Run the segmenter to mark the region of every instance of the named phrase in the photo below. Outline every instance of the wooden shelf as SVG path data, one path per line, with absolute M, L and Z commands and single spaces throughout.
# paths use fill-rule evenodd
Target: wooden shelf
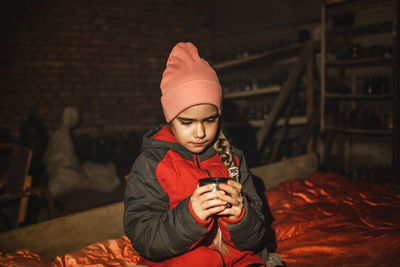
M 333 131 L 341 133 L 353 134 L 372 135 L 392 135 L 393 131 L 390 129 L 365 129 L 347 128 L 327 127 L 324 129 L 328 131 Z
M 326 0 L 326 5 L 332 5 L 339 4 L 350 1 L 348 0 Z
M 303 44 L 297 43 L 285 47 L 267 51 L 265 52 L 253 55 L 249 55 L 248 57 L 239 59 L 236 59 L 224 62 L 213 64 L 213 68 L 217 71 L 222 69 L 236 66 L 258 60 L 263 59 L 265 59 L 269 57 L 279 56 L 281 54 L 295 53 L 296 52 L 303 47 Z
M 339 99 L 348 100 L 371 100 L 378 99 L 382 100 L 386 99 L 389 100 L 393 99 L 393 96 L 389 94 L 374 94 L 370 95 L 358 94 L 351 95 L 353 94 L 344 94 L 330 93 L 326 93 L 325 96 L 327 98 Z
M 368 156 L 369 152 L 373 153 L 374 157 L 380 157 L 385 153 L 383 164 L 389 164 L 391 153 L 393 173 L 398 174 L 399 157 L 398 149 L 399 137 L 397 129 L 398 115 L 397 101 L 398 85 L 394 81 L 398 80 L 396 66 L 399 46 L 396 42 L 399 30 L 397 23 L 399 14 L 398 10 L 399 0 L 327 0 L 322 4 L 321 13 L 321 85 L 320 122 L 321 132 L 327 133 L 320 146 L 320 160 L 325 164 L 330 164 L 333 158 L 340 158 L 340 164 L 348 167 L 357 164 L 369 164 L 373 159 Z M 351 106 L 352 110 L 362 112 L 365 108 L 378 115 L 383 111 L 392 113 L 387 122 L 371 119 L 370 124 L 371 128 L 362 128 L 363 125 L 335 123 L 336 119 L 335 114 L 327 114 L 334 99 L 343 105 Z M 382 94 L 365 95 L 359 89 L 361 78 L 374 75 L 379 76 L 384 75 L 389 76 L 391 92 Z M 367 49 L 365 56 L 379 55 L 376 57 L 353 58 L 341 56 L 346 52 L 351 52 L 350 44 L 359 43 L 361 49 Z M 330 93 L 327 89 L 332 85 L 331 81 L 346 86 L 350 89 L 344 93 L 336 93 L 333 89 Z M 393 124 L 393 128 L 379 128 L 380 123 Z M 382 145 L 385 140 L 385 146 L 382 151 L 374 148 Z M 350 127 L 337 127 L 346 125 Z M 347 22 L 347 27 L 343 24 Z
M 300 116 L 296 117 L 293 117 L 289 119 L 289 125 L 293 126 L 300 125 L 306 125 L 307 123 L 307 117 L 305 116 Z M 251 126 L 256 127 L 261 127 L 264 125 L 265 121 L 266 120 L 250 120 L 249 122 Z M 282 118 L 280 118 L 276 123 L 277 126 L 283 126 L 284 124 L 284 119 Z
M 371 9 L 377 8 L 384 9 L 392 8 L 393 7 L 392 0 L 383 0 L 375 1 L 379 3 L 378 4 L 378 5 L 375 3 L 370 1 L 360 0 L 326 0 L 325 5 L 331 8 L 331 7 L 340 8 L 340 10 L 349 11 Z
M 387 58 L 381 57 L 373 57 L 369 58 L 354 59 L 344 60 L 331 60 L 326 62 L 326 66 L 329 67 L 343 67 L 347 66 L 348 67 L 367 66 L 371 66 L 372 64 L 379 65 L 388 65 L 392 64 L 392 59 L 391 57 Z
M 279 85 L 274 85 L 268 87 L 250 90 L 248 91 L 240 91 L 236 92 L 228 93 L 224 95 L 224 99 L 228 99 L 245 97 L 261 95 L 268 94 L 275 94 L 280 92 L 281 88 L 281 86 Z
M 389 33 L 392 31 L 393 23 L 392 21 L 382 21 L 384 22 L 380 22 L 368 25 L 353 26 L 333 28 L 326 31 L 326 34 L 334 34 L 347 35 L 351 35 L 351 37 L 363 35 L 368 35 L 384 33 Z

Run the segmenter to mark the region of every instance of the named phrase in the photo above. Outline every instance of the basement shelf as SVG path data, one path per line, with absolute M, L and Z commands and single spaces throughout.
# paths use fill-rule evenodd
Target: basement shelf
M 327 34 L 351 35 L 352 37 L 362 35 L 368 35 L 386 33 L 390 33 L 392 29 L 393 22 L 391 21 L 383 21 L 385 22 L 380 22 L 372 24 L 365 25 L 359 26 L 353 26 L 343 27 L 333 28 L 326 31 Z
M 272 86 L 264 87 L 262 88 L 254 89 L 247 91 L 241 91 L 229 93 L 226 93 L 224 96 L 225 99 L 239 98 L 244 97 L 254 96 L 268 94 L 272 94 L 279 93 L 281 89 L 281 86 L 279 85 L 274 85 Z
M 307 117 L 305 116 L 300 116 L 296 117 L 291 117 L 289 120 L 289 125 L 294 126 L 299 125 L 303 125 L 307 124 Z M 261 127 L 265 124 L 265 120 L 250 120 L 249 122 L 251 126 L 256 127 Z M 284 124 L 285 119 L 284 118 L 280 118 L 276 123 L 277 126 L 283 126 Z
M 220 63 L 214 64 L 213 67 L 216 70 L 220 70 L 226 68 L 235 66 L 261 59 L 264 59 L 270 57 L 276 56 L 280 54 L 292 52 L 295 52 L 303 47 L 303 44 L 297 43 L 285 47 L 266 51 L 266 52 L 261 53 L 253 55 L 250 55 L 244 58 L 232 60 Z
M 370 95 L 358 94 L 342 94 L 332 93 L 328 93 L 324 96 L 327 98 L 337 99 L 350 100 L 365 100 L 384 99 L 390 100 L 394 97 L 392 95 L 388 94 L 374 94 Z
M 386 58 L 382 57 L 372 57 L 370 58 L 355 59 L 345 60 L 335 60 L 327 61 L 326 66 L 335 67 L 354 67 L 366 65 L 367 66 L 371 66 L 371 64 L 384 65 L 389 65 L 393 62 L 391 57 Z
M 365 129 L 347 128 L 327 127 L 324 129 L 328 131 L 333 131 L 341 133 L 353 134 L 372 135 L 392 135 L 392 133 L 393 133 L 391 129 Z

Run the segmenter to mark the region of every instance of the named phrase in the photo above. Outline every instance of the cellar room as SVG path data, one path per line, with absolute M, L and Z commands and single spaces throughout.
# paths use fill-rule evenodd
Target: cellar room
M 224 266 L 399 266 L 400 211 L 399 54 L 399 0 L 310 0 L 306 1 L 170 0 L 151 1 L 139 0 L 16 0 L 3 2 L 0 15 L 0 266 Z

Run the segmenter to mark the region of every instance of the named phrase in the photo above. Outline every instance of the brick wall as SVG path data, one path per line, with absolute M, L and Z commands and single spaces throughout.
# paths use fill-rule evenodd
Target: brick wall
M 116 132 L 146 129 L 163 120 L 160 99 L 159 82 L 170 50 L 177 41 L 192 41 L 197 45 L 203 57 L 208 57 L 210 52 L 209 4 L 205 1 L 187 0 L 140 1 L 108 0 L 35 0 L 16 0 L 9 3 L 0 11 L 1 19 L 0 70 L 0 127 L 8 128 L 17 139 L 19 128 L 26 118 L 30 108 L 36 105 L 39 113 L 50 133 L 60 125 L 63 108 L 67 106 L 75 106 L 79 108 L 82 120 L 77 132 L 96 136 L 99 131 L 112 133 Z

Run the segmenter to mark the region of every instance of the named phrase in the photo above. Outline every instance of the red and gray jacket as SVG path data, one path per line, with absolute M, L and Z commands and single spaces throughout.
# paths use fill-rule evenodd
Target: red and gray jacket
M 200 220 L 192 211 L 189 199 L 198 184 L 199 179 L 209 177 L 230 177 L 216 150 L 210 147 L 200 154 L 193 154 L 178 143 L 172 133 L 171 129 L 167 124 L 156 128 L 146 133 L 142 146 L 142 152 L 134 162 L 131 173 L 126 186 L 124 201 L 125 208 L 123 221 L 124 225 L 124 230 L 136 251 L 140 253 L 142 260 L 141 264 L 152 266 L 188 266 L 192 267 L 201 266 L 247 266 L 253 263 L 263 264 L 261 258 L 254 251 L 262 247 L 265 241 L 264 217 L 262 213 L 262 203 L 255 190 L 252 178 L 248 171 L 243 154 L 240 150 L 234 149 L 234 154 L 240 170 L 240 182 L 243 186 L 242 193 L 244 200 L 244 208 L 241 217 L 233 222 L 225 217 L 211 218 L 206 221 Z M 218 226 L 221 230 L 223 239 L 229 251 L 228 255 L 223 255 L 214 248 L 211 244 Z

